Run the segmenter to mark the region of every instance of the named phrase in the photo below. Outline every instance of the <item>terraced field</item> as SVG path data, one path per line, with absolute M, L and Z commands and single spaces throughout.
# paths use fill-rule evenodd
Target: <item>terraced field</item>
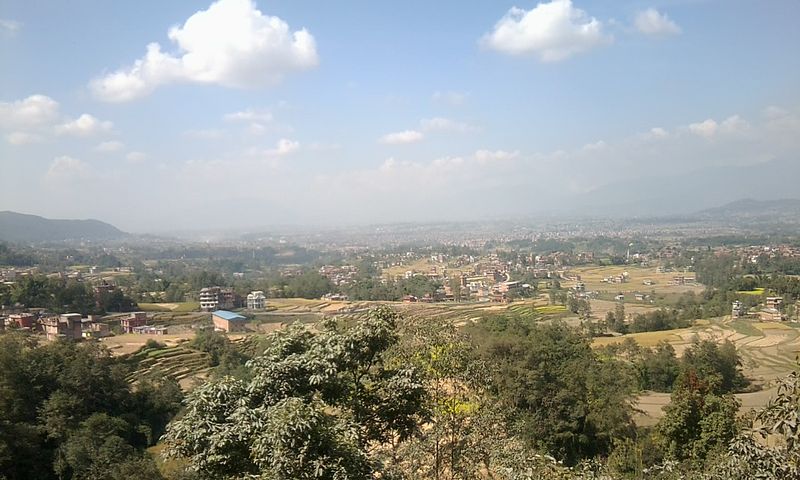
M 792 371 L 797 365 L 796 359 L 800 353 L 800 326 L 795 324 L 771 322 L 753 322 L 745 320 L 732 321 L 727 317 L 706 321 L 698 321 L 695 326 L 689 328 L 658 332 L 648 332 L 615 337 L 595 338 L 594 345 L 604 345 L 623 341 L 630 337 L 642 346 L 652 346 L 663 340 L 670 342 L 679 357 L 695 338 L 714 340 L 720 342 L 728 340 L 734 343 L 742 358 L 744 374 L 761 390 L 752 393 L 736 394 L 744 410 L 762 406 L 775 394 L 775 381 Z M 639 404 L 644 413 L 637 418 L 637 423 L 644 425 L 654 424 L 663 414 L 661 408 L 669 403 L 669 394 L 650 393 L 640 397 Z
M 136 367 L 135 371 L 128 376 L 127 381 L 134 383 L 140 378 L 151 374 L 160 375 L 172 375 L 184 389 L 189 388 L 195 380 L 206 379 L 211 369 L 209 365 L 210 356 L 206 353 L 180 345 L 159 349 L 143 349 L 127 358 Z

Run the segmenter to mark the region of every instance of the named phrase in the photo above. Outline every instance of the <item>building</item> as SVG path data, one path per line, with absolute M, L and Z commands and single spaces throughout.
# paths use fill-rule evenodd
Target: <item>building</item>
M 120 325 L 124 333 L 134 333 L 135 329 L 139 327 L 146 326 L 148 321 L 146 312 L 133 312 L 128 317 L 124 318 L 120 321 Z
M 765 305 L 767 309 L 774 309 L 780 311 L 782 310 L 783 301 L 783 297 L 767 297 L 766 300 Z
M 731 314 L 733 318 L 740 318 L 746 316 L 746 309 L 740 301 L 737 300 L 732 303 L 732 314 Z
M 242 298 L 231 289 L 227 288 L 216 287 L 204 287 L 200 292 L 199 298 L 201 311 L 212 312 L 218 309 L 233 308 L 238 308 L 242 307 Z
M 247 308 L 251 310 L 260 310 L 266 308 L 266 297 L 262 291 L 254 291 L 247 295 Z
M 166 335 L 168 332 L 168 327 L 164 326 L 156 326 L 142 325 L 144 326 L 133 327 L 133 333 L 139 334 L 160 335 Z
M 224 310 L 217 310 L 212 313 L 212 320 L 216 331 L 217 330 L 227 332 L 238 332 L 245 331 L 246 317 L 236 313 Z
M 97 322 L 91 321 L 84 321 L 83 323 L 82 334 L 83 338 L 101 338 L 106 337 L 111 335 L 111 331 L 108 324 L 104 323 Z
M 207 287 L 202 289 L 201 289 L 199 297 L 200 307 L 202 311 L 212 311 L 216 310 L 219 306 L 220 300 L 220 291 L 219 287 Z
M 20 313 L 18 314 L 11 314 L 8 318 L 8 322 L 9 326 L 15 326 L 18 328 L 26 328 L 30 329 L 34 326 L 36 318 L 34 314 L 28 313 Z
M 82 319 L 80 314 L 76 313 L 62 314 L 64 315 L 46 317 L 42 319 L 42 323 L 46 336 L 49 341 L 60 339 L 77 340 L 82 338 Z

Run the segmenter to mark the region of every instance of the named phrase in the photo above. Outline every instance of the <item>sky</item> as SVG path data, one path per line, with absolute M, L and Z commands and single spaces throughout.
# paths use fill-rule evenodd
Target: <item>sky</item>
M 324 225 L 479 219 L 543 213 L 556 207 L 573 206 L 587 194 L 610 185 L 713 167 L 752 165 L 778 159 L 800 162 L 800 1 L 745 1 L 477 1 L 333 2 L 244 0 L 107 2 L 98 0 L 46 2 L 2 0 L 0 14 L 0 209 L 58 218 L 98 218 L 131 232 L 163 232 L 178 229 L 253 228 L 277 224 Z

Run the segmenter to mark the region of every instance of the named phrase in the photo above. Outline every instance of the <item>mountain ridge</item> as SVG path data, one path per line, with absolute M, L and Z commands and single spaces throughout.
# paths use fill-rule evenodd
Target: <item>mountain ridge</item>
M 10 211 L 0 211 L 0 240 L 21 243 L 56 242 L 75 240 L 110 240 L 123 238 L 129 235 L 109 223 L 94 219 L 52 219 L 30 214 L 26 214 Z

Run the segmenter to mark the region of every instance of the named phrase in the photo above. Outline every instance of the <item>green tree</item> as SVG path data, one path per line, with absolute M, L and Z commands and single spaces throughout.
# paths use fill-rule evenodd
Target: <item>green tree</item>
M 704 380 L 690 369 L 682 376 L 676 389 L 672 394 L 670 403 L 665 409 L 665 415 L 659 422 L 656 428 L 662 445 L 668 457 L 678 460 L 689 460 L 702 463 L 709 455 L 722 454 L 737 433 L 736 415 L 739 407 L 738 401 L 731 395 L 717 395 L 713 379 Z
M 396 326 L 397 315 L 387 308 L 378 308 L 366 319 L 347 329 L 332 319 L 323 324 L 321 333 L 313 334 L 299 325 L 272 335 L 266 351 L 248 363 L 253 375 L 248 381 L 224 377 L 201 386 L 188 397 L 185 414 L 168 426 L 164 439 L 168 446 L 168 455 L 187 457 L 192 468 L 213 478 L 230 478 L 254 473 L 273 479 L 338 478 L 364 478 L 381 467 L 372 462 L 369 449 L 395 441 L 407 440 L 416 430 L 424 405 L 425 390 L 414 367 L 386 364 L 385 357 L 387 350 L 397 343 Z
M 485 331 L 481 340 L 488 363 L 495 366 L 493 384 L 506 408 L 514 410 L 520 434 L 529 444 L 569 463 L 609 452 L 615 439 L 631 435 L 633 427 L 631 406 L 629 400 L 634 388 L 634 380 L 625 364 L 612 358 L 601 358 L 595 354 L 586 338 L 560 322 L 546 325 L 535 325 L 494 333 L 491 324 L 480 326 Z

